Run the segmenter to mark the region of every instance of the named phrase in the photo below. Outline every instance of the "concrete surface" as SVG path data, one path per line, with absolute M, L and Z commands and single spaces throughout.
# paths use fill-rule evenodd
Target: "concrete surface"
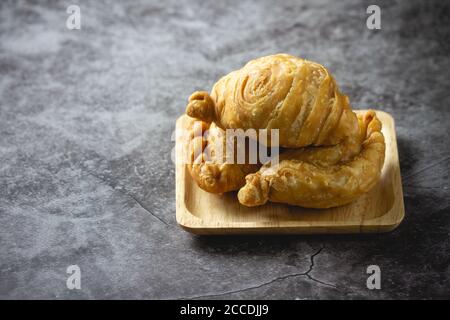
M 1 1 L 0 9 L 0 298 L 87 299 L 145 298 L 162 299 L 199 298 L 352 299 L 450 298 L 449 260 L 450 200 L 449 178 L 450 62 L 450 5 L 439 1 L 329 1 L 265 1 L 31 1 Z M 393 233 L 365 236 L 221 237 L 212 238 L 192 236 L 179 228 L 175 220 L 175 176 L 170 154 L 174 144 L 171 138 L 177 117 L 183 113 L 187 97 L 196 89 L 209 89 L 220 76 L 243 65 L 249 59 L 276 52 L 286 52 L 323 63 L 334 73 L 342 90 L 349 95 L 354 108 L 378 108 L 394 114 L 397 127 L 407 216 L 402 225 Z M 366 29 L 366 6 L 377 3 L 381 8 L 382 30 Z M 77 3 L 81 9 L 81 30 L 68 30 L 66 7 Z M 374 263 L 381 268 L 381 290 L 368 290 L 366 268 Z M 68 290 L 66 269 L 70 264 L 81 267 L 81 290 Z

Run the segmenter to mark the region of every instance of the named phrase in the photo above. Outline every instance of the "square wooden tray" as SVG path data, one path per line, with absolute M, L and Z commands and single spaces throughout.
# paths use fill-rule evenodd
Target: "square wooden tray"
M 356 233 L 372 233 L 387 232 L 396 228 L 401 222 L 405 215 L 394 119 L 387 113 L 377 110 L 377 115 L 383 124 L 383 131 L 386 141 L 386 158 L 380 181 L 374 189 L 349 205 L 330 209 L 309 209 L 287 205 L 270 203 L 263 206 L 250 208 L 240 205 L 235 192 L 219 195 L 211 194 L 200 189 L 192 179 L 186 166 L 178 160 L 176 166 L 176 218 L 179 225 L 187 231 L 197 234 L 307 234 Z M 177 130 L 185 129 L 187 117 L 182 115 L 177 122 Z M 183 149 L 179 144 L 183 143 L 183 138 L 177 134 L 177 158 L 181 159 L 180 153 Z

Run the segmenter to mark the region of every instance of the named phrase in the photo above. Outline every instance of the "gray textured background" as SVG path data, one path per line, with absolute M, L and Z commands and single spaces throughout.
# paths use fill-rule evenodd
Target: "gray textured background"
M 450 298 L 449 184 L 450 152 L 448 147 L 449 127 L 450 8 L 448 2 L 391 1 L 387 2 L 335 1 L 266 1 L 169 1 L 153 2 L 1 1 L 0 9 L 0 298 L 176 298 L 282 298 L 286 299 L 335 298 Z M 194 237 L 176 226 L 174 168 L 170 156 L 175 119 L 183 112 L 187 97 L 196 89 L 209 89 L 219 76 L 240 67 L 249 59 L 276 52 L 286 52 L 323 63 L 334 73 L 342 90 L 348 94 L 355 108 L 378 108 L 394 114 L 397 126 L 407 217 L 397 230 L 389 234 L 364 236 L 220 237 Z M 382 30 L 372 32 L 366 28 L 366 7 L 375 2 L 382 8 Z M 366 288 L 366 266 L 378 264 L 382 271 L 382 290 L 372 292 Z M 80 4 L 82 17 L 82 30 L 66 30 L 66 7 L 71 4 Z M 66 267 L 73 264 L 79 265 L 82 273 L 82 290 L 66 289 Z

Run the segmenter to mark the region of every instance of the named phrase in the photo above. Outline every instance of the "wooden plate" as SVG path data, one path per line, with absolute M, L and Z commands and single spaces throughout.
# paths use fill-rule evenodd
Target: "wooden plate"
M 374 233 L 391 231 L 399 225 L 404 217 L 404 205 L 394 120 L 388 113 L 377 111 L 377 115 L 383 124 L 383 131 L 386 141 L 386 158 L 380 181 L 375 188 L 349 205 L 330 209 L 309 209 L 287 205 L 270 203 L 263 206 L 250 208 L 240 205 L 235 192 L 219 195 L 211 194 L 200 189 L 192 179 L 186 166 L 180 162 L 176 164 L 176 216 L 178 224 L 187 231 L 197 234 L 303 234 L 360 233 Z M 182 135 L 177 135 L 177 159 L 181 159 L 182 145 Z M 177 122 L 177 130 L 185 128 L 187 116 L 181 116 Z

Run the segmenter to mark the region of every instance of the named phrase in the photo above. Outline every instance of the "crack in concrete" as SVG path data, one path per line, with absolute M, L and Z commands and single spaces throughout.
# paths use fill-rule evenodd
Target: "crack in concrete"
M 316 279 L 310 275 L 315 265 L 314 258 L 320 254 L 325 248 L 324 244 L 319 250 L 310 256 L 310 266 L 306 272 L 289 274 L 282 276 L 277 277 L 271 280 L 255 286 L 252 286 L 240 289 L 232 290 L 220 293 L 214 294 L 209 294 L 190 297 L 178 298 L 178 300 L 188 300 L 197 299 L 210 298 L 222 296 L 230 294 L 238 293 L 261 288 L 276 282 L 285 280 L 291 278 L 293 278 L 301 276 L 305 276 L 312 281 L 315 282 L 338 289 L 336 285 L 332 284 Z
M 169 226 L 169 224 L 157 215 L 151 210 L 147 207 L 139 200 L 132 195 L 127 193 L 123 193 L 126 194 L 130 197 L 140 206 L 146 211 L 152 215 L 154 217 L 159 220 L 159 221 L 167 226 Z
M 325 249 L 325 245 L 323 245 L 316 253 L 312 255 L 310 259 L 311 261 L 310 267 L 308 271 L 304 274 L 306 276 L 311 280 L 315 282 L 321 283 L 321 284 L 332 287 L 336 289 L 337 289 L 337 286 L 333 284 L 328 283 L 317 279 L 311 276 L 310 273 L 313 270 L 314 266 L 314 257 L 318 255 Z
M 147 207 L 139 200 L 131 194 L 127 192 L 123 186 L 120 186 L 122 189 L 117 188 L 108 181 L 105 179 L 91 172 L 87 171 L 86 171 L 88 174 L 103 182 L 104 183 L 115 191 L 117 191 L 122 194 L 127 196 L 134 200 L 140 207 L 146 211 L 151 215 L 162 223 L 167 226 L 169 226 L 169 224 L 157 215 L 151 210 Z
M 445 186 L 443 187 L 424 186 L 420 186 L 406 185 L 404 183 L 403 187 L 408 188 L 409 188 L 428 189 L 426 190 L 430 189 L 435 190 L 447 190 L 445 191 L 449 190 L 449 188 Z

